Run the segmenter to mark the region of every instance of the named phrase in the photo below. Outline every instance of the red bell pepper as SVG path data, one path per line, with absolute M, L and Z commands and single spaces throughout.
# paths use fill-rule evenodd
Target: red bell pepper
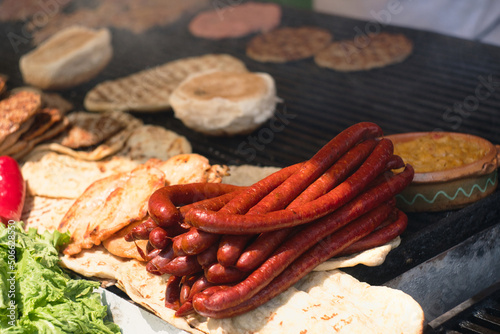
M 0 220 L 7 226 L 9 220 L 19 221 L 21 217 L 22 211 L 24 205 L 26 189 L 26 184 L 19 167 L 18 163 L 12 158 L 8 156 L 0 156 Z

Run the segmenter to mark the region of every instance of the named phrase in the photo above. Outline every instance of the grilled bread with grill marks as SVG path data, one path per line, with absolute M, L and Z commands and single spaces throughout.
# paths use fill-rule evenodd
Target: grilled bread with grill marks
M 214 69 L 223 69 L 229 71 L 246 72 L 247 70 L 243 62 L 236 58 L 225 54 L 209 54 L 205 56 L 185 58 L 169 62 L 162 65 L 144 70 L 122 78 L 101 83 L 88 92 L 84 100 L 85 108 L 90 111 L 99 112 L 111 110 L 152 112 L 161 111 L 170 108 L 169 98 L 173 90 L 186 78 L 191 74 Z

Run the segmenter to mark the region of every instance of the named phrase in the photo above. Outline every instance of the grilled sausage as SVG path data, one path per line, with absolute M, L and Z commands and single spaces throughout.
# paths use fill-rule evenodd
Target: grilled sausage
M 226 234 L 238 234 L 261 233 L 304 224 L 320 218 L 332 212 L 347 203 L 357 195 L 385 169 L 387 161 L 392 157 L 393 145 L 389 139 L 381 139 L 373 151 L 356 172 L 339 185 L 326 194 L 295 209 L 278 210 L 263 214 L 254 214 L 240 215 L 193 209 L 186 214 L 185 221 L 192 225 L 206 232 Z
M 278 275 L 301 254 L 321 240 L 369 211 L 392 208 L 388 205 L 382 205 L 406 187 L 413 180 L 414 169 L 408 164 L 404 171 L 396 175 L 392 179 L 365 192 L 335 212 L 305 227 L 293 237 L 289 239 L 267 260 L 256 270 L 250 274 L 246 280 L 214 296 L 205 302 L 205 307 L 216 310 L 234 306 L 250 298 L 269 283 L 272 279 Z
M 218 183 L 192 183 L 188 184 L 183 184 L 167 186 L 161 188 L 155 191 L 150 197 L 148 203 L 148 212 L 152 219 L 161 227 L 166 227 L 180 223 L 182 217 L 177 207 L 178 206 L 189 204 L 206 199 L 215 197 L 240 189 L 241 187 L 233 185 Z
M 216 318 L 223 318 L 235 316 L 255 308 L 270 300 L 290 287 L 315 268 L 320 263 L 330 258 L 353 243 L 367 235 L 379 225 L 390 212 L 381 206 L 359 218 L 349 224 L 318 243 L 298 258 L 290 265 L 259 291 L 253 294 L 251 298 L 244 299 L 232 304 L 214 305 L 214 300 L 220 303 L 224 303 L 219 296 L 227 295 L 233 291 L 233 287 L 216 287 L 209 288 L 198 294 L 193 297 L 193 306 L 198 313 L 204 316 Z

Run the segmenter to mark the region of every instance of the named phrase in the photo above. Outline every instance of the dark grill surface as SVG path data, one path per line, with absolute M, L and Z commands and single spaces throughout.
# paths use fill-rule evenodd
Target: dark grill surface
M 114 56 L 108 67 L 93 81 L 62 93 L 80 109 L 86 92 L 104 80 L 118 78 L 171 60 L 210 53 L 228 53 L 241 59 L 251 71 L 262 71 L 271 74 L 276 81 L 278 94 L 284 101 L 277 108 L 277 119 L 264 125 L 250 135 L 230 138 L 211 138 L 189 130 L 170 111 L 150 114 L 133 113 L 148 123 L 161 125 L 188 137 L 195 152 L 205 155 L 212 163 L 286 166 L 310 158 L 318 149 L 346 127 L 361 121 L 371 121 L 380 125 L 387 134 L 416 131 L 444 130 L 470 133 L 484 137 L 496 144 L 500 143 L 500 48 L 492 46 L 427 32 L 383 25 L 288 8 L 284 8 L 282 26 L 312 25 L 330 29 L 335 39 L 354 38 L 358 31 L 377 30 L 405 33 L 414 43 L 414 53 L 403 63 L 375 70 L 350 73 L 341 73 L 319 67 L 310 59 L 284 64 L 259 63 L 245 56 L 245 46 L 251 37 L 214 41 L 195 38 L 186 29 L 191 16 L 185 17 L 172 25 L 152 29 L 139 36 L 124 30 L 113 29 Z M 498 191 L 487 198 L 462 210 L 434 213 L 411 214 L 408 228 L 403 235 L 401 246 L 389 254 L 384 265 L 376 268 L 353 268 L 348 270 L 358 278 L 373 284 L 381 284 L 482 230 L 500 221 L 499 207 L 500 195 Z M 0 36 L 0 73 L 9 74 L 11 87 L 23 85 L 18 68 L 19 57 L 33 47 L 22 43 L 16 53 L 8 38 L 9 33 L 22 37 L 23 23 L 5 24 L 0 25 L 3 32 Z
M 500 285 L 497 284 L 497 289 L 492 293 L 472 304 L 439 326 L 434 329 L 429 329 L 426 333 L 445 334 L 500 334 Z
M 499 126 L 500 48 L 431 33 L 376 24 L 294 9 L 284 8 L 282 26 L 316 25 L 329 29 L 336 39 L 352 38 L 366 31 L 387 31 L 405 33 L 415 44 L 414 53 L 403 63 L 376 70 L 351 73 L 342 73 L 318 67 L 312 59 L 284 64 L 259 63 L 245 56 L 245 45 L 251 37 L 213 41 L 192 37 L 186 28 L 191 17 L 186 17 L 173 25 L 153 29 L 139 36 L 123 30 L 113 30 L 114 59 L 99 77 L 66 93 L 80 105 L 85 93 L 100 81 L 119 77 L 175 59 L 209 53 L 229 53 L 244 61 L 250 70 L 270 73 L 276 81 L 279 96 L 284 100 L 277 110 L 289 116 L 283 129 L 271 128 L 269 123 L 252 134 L 253 141 L 246 136 L 240 136 L 229 139 L 211 138 L 194 133 L 185 127 L 168 112 L 139 116 L 148 122 L 160 124 L 186 135 L 191 141 L 196 151 L 203 153 L 214 162 L 227 162 L 285 166 L 308 158 L 336 134 L 348 126 L 361 121 L 373 121 L 380 125 L 387 134 L 411 131 L 430 131 L 438 129 L 476 134 L 496 143 L 500 142 Z M 23 84 L 17 69 L 19 56 L 30 49 L 31 45 L 21 44 L 17 55 L 4 33 L 1 37 L 0 72 L 9 73 L 14 84 Z M 4 31 L 22 35 L 22 24 L 7 26 Z M 489 82 L 489 87 L 484 87 L 484 82 Z M 479 91 L 481 99 L 475 96 Z

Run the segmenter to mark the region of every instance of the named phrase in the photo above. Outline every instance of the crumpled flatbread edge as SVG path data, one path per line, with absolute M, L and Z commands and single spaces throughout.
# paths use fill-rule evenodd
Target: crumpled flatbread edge
M 197 315 L 180 318 L 174 316 L 174 311 L 164 306 L 161 299 L 165 292 L 165 284 L 168 274 L 160 277 L 147 273 L 145 267 L 146 263 L 131 259 L 123 259 L 111 254 L 101 245 L 87 250 L 83 250 L 77 257 L 61 256 L 61 262 L 63 266 L 77 273 L 87 277 L 95 277 L 103 279 L 111 279 L 116 281 L 116 286 L 125 292 L 133 301 L 149 310 L 162 319 L 176 327 L 191 333 L 211 333 L 206 324 L 208 319 Z M 400 238 L 397 237 L 385 245 L 359 253 L 330 260 L 316 267 L 313 272 L 330 271 L 359 264 L 372 265 L 380 265 L 369 259 L 376 253 L 379 262 L 383 262 L 389 252 L 400 244 Z M 156 289 L 154 296 L 142 293 L 145 284 Z M 151 281 L 146 284 L 141 276 Z
M 322 263 L 315 268 L 314 271 L 327 271 L 339 268 L 343 268 L 352 267 L 361 264 L 368 266 L 378 266 L 384 263 L 385 259 L 389 252 L 399 246 L 401 242 L 401 238 L 398 236 L 385 244 L 365 251 L 346 256 L 335 258 L 333 258 Z

